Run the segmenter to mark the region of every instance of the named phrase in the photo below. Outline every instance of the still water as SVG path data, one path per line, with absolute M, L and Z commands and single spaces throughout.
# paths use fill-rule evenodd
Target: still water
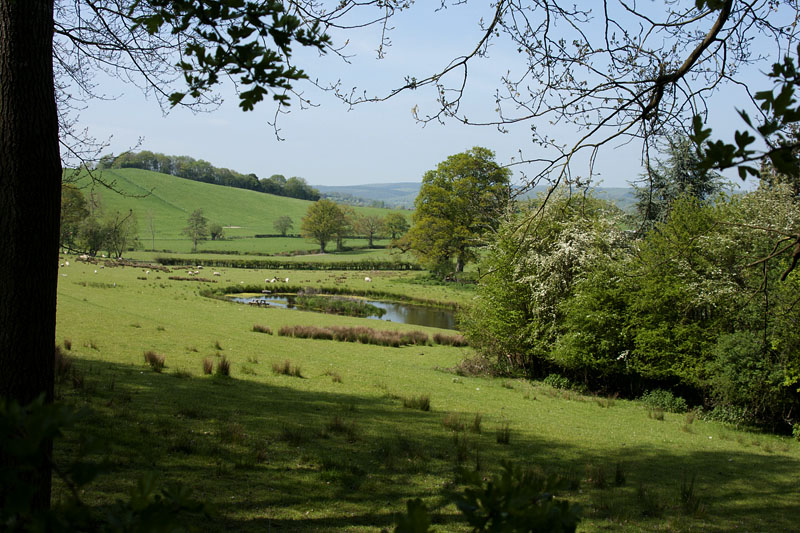
M 361 301 L 385 310 L 385 314 L 381 317 L 373 315 L 366 318 L 372 319 L 447 329 L 455 329 L 455 314 L 453 310 L 411 304 L 366 300 Z M 266 295 L 253 297 L 230 297 L 231 300 L 239 303 L 252 304 L 250 303 L 289 309 L 294 309 L 295 296 L 280 296 Z

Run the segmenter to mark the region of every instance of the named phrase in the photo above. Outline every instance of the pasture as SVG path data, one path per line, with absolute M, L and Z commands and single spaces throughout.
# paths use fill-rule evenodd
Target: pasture
M 273 276 L 288 277 L 292 285 L 379 290 L 414 297 L 466 304 L 473 297 L 470 288 L 426 284 L 418 272 L 347 272 L 221 269 L 217 278 L 206 268 L 203 275 L 218 283 L 170 280 L 169 276 L 186 274 L 128 267 L 102 268 L 67 257 L 71 264 L 59 269 L 57 341 L 74 360 L 75 374 L 57 382 L 57 396 L 93 412 L 74 430 L 97 435 L 109 443 L 112 472 L 94 483 L 85 496 L 93 506 L 103 507 L 124 496 L 144 472 L 156 471 L 163 481 L 181 481 L 217 509 L 217 517 L 193 525 L 208 531 L 389 531 L 408 499 L 421 497 L 433 512 L 435 531 L 468 531 L 448 495 L 461 490 L 455 475 L 458 466 L 491 474 L 505 458 L 545 474 L 559 474 L 568 484 L 560 496 L 583 507 L 585 514 L 578 531 L 795 531 L 800 513 L 800 443 L 785 437 L 746 432 L 684 414 L 656 415 L 637 402 L 583 395 L 519 379 L 464 376 L 453 371 L 472 350 L 440 345 L 417 345 L 398 348 L 277 336 L 280 326 L 366 326 L 378 329 L 420 330 L 432 336 L 436 329 L 292 310 L 256 308 L 199 296 L 200 288 L 232 284 L 262 283 Z M 55 459 L 72 454 L 74 431 L 56 444 Z M 203 373 L 206 358 L 216 369 L 223 358 L 230 363 L 230 376 Z M 165 367 L 158 373 L 144 362 L 148 350 L 164 356 Z M 253 331 L 254 324 L 268 327 L 273 333 Z M 56 484 L 54 498 L 67 489 Z M 419 408 L 427 395 L 430 410 Z M 282 372 L 286 361 L 295 372 Z

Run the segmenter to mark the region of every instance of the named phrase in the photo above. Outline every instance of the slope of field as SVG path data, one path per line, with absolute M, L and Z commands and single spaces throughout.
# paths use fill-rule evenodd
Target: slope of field
M 160 239 L 183 239 L 182 230 L 186 225 L 187 216 L 200 207 L 210 223 L 218 223 L 226 227 L 225 234 L 230 237 L 241 237 L 276 233 L 273 224 L 276 219 L 285 215 L 291 217 L 294 223 L 293 233 L 299 233 L 301 219 L 312 202 L 246 190 L 192 181 L 164 174 L 138 169 L 112 169 L 102 171 L 102 179 L 111 185 L 116 192 L 98 184 L 93 185 L 86 175 L 77 181 L 87 198 L 92 195 L 99 200 L 103 210 L 108 212 L 133 210 L 138 218 L 140 238 L 147 248 L 151 238 L 151 221 L 155 230 L 156 248 Z M 355 208 L 358 213 L 385 215 L 389 210 L 370 208 Z
M 73 255 L 59 272 L 57 338 L 74 360 L 74 372 L 58 381 L 56 397 L 92 412 L 54 446 L 56 464 L 73 454 L 77 433 L 108 441 L 111 472 L 97 479 L 81 496 L 98 512 L 124 497 L 142 475 L 156 471 L 161 483 L 180 481 L 217 509 L 217 517 L 183 523 L 200 531 L 263 531 L 376 532 L 393 528 L 408 499 L 422 498 L 434 514 L 435 532 L 469 532 L 449 495 L 464 491 L 456 475 L 459 466 L 490 477 L 506 459 L 542 475 L 558 475 L 569 483 L 557 496 L 584 507 L 579 532 L 796 531 L 800 507 L 800 443 L 784 437 L 742 431 L 687 414 L 659 413 L 632 401 L 587 396 L 525 380 L 460 376 L 448 370 L 473 353 L 470 349 L 438 345 L 390 347 L 278 336 L 281 326 L 365 326 L 378 329 L 421 330 L 430 335 L 439 330 L 380 321 L 273 308 L 264 309 L 200 297 L 197 289 L 218 284 L 168 279 L 179 273 L 81 263 Z M 363 273 L 279 272 L 294 283 L 320 287 L 371 288 L 441 300 L 454 300 L 450 286 L 419 286 L 413 273 L 376 273 L 367 285 Z M 219 284 L 260 283 L 274 272 L 243 269 L 220 269 Z M 205 358 L 217 368 L 223 359 L 231 363 L 230 377 L 203 375 Z M 153 372 L 143 361 L 146 350 L 165 356 L 164 372 Z M 58 478 L 54 480 L 54 502 L 70 492 Z M 413 398 L 429 397 L 429 410 L 414 408 Z M 274 335 L 253 331 L 254 323 L 271 328 Z M 297 370 L 293 376 L 282 373 L 286 361 Z

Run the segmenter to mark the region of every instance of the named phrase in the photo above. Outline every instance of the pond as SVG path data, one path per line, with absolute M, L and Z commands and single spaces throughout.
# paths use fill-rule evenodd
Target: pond
M 412 304 L 369 300 L 360 300 L 386 311 L 381 318 L 375 315 L 365 317 L 370 319 L 432 327 L 455 330 L 455 314 L 454 310 Z M 251 297 L 230 297 L 231 300 L 239 303 L 270 306 L 288 309 L 295 309 L 295 296 L 264 295 Z

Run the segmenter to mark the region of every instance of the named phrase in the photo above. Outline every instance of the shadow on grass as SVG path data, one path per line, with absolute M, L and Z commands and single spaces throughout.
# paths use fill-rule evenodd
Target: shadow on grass
M 178 480 L 193 488 L 196 496 L 215 505 L 220 517 L 195 525 L 203 530 L 264 531 L 341 531 L 390 529 L 408 499 L 420 497 L 433 509 L 435 522 L 447 530 L 466 530 L 447 493 L 459 489 L 454 482 L 457 466 L 495 472 L 501 460 L 508 459 L 548 473 L 572 473 L 583 480 L 581 489 L 564 492 L 565 499 L 582 502 L 590 519 L 632 522 L 643 529 L 663 523 L 664 517 L 676 517 L 675 528 L 727 531 L 737 527 L 752 530 L 793 530 L 800 508 L 797 484 L 800 460 L 780 454 L 702 450 L 677 454 L 660 449 L 622 445 L 614 455 L 575 448 L 542 435 L 512 433 L 511 445 L 499 445 L 489 429 L 480 434 L 462 432 L 460 441 L 442 425 L 442 412 L 425 412 L 403 408 L 402 402 L 377 390 L 374 395 L 292 389 L 290 378 L 277 378 L 268 383 L 212 376 L 178 377 L 113 363 L 80 363 L 85 376 L 83 388 L 60 387 L 67 401 L 91 406 L 94 414 L 76 430 L 97 434 L 111 443 L 112 473 L 101 478 L 87 493 L 87 500 L 101 509 L 123 495 L 143 472 L 157 470 L 165 480 Z M 704 503 L 702 516 L 682 518 L 678 498 L 680 479 L 697 474 L 697 493 Z M 662 516 L 648 517 L 635 498 L 639 485 L 648 487 L 660 503 Z M 584 478 L 588 465 L 604 470 L 609 482 L 590 486 Z M 625 486 L 613 487 L 615 464 L 624 464 Z M 604 498 L 613 491 L 622 501 L 618 509 L 607 510 Z M 70 453 L 67 441 L 56 445 L 56 455 Z

